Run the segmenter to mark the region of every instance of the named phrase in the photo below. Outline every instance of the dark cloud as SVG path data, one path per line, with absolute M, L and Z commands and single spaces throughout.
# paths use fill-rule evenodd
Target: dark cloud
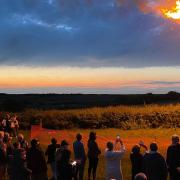
M 0 27 L 0 60 L 1 64 L 15 64 L 38 65 L 59 65 L 82 66 L 117 66 L 134 67 L 157 66 L 176 66 L 180 65 L 179 57 L 180 41 L 180 25 L 174 23 L 165 19 L 153 12 L 156 1 L 150 0 L 149 1 L 129 0 L 63 0 L 0 0 L 0 18 L 1 22 Z
M 156 85 L 179 85 L 180 87 L 180 81 L 150 81 L 152 82 L 148 82 L 145 84 Z

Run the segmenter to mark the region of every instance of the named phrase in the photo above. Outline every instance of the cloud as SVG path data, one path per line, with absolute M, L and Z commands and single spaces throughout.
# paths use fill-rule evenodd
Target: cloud
M 166 19 L 153 12 L 160 6 L 162 1 L 146 0 L 103 0 L 101 1 L 95 0 L 40 0 L 0 0 L 0 16 L 1 22 L 0 26 L 1 30 L 0 37 L 0 64 L 18 64 L 48 66 L 50 65 L 85 66 L 113 66 L 136 67 L 159 66 L 176 66 L 180 65 L 179 57 L 180 41 L 180 25 Z
M 145 84 L 159 85 L 179 85 L 180 87 L 180 81 L 150 81 L 152 82 L 148 82 Z

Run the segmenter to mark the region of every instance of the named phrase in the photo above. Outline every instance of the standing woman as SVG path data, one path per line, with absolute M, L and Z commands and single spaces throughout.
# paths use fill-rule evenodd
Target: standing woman
M 96 141 L 96 133 L 94 132 L 90 132 L 89 136 L 88 145 L 88 157 L 89 161 L 88 174 L 88 180 L 90 180 L 91 174 L 92 171 L 93 179 L 94 180 L 96 180 L 96 171 L 98 163 L 99 158 L 98 157 L 100 153 L 101 155 L 101 152 Z
M 108 142 L 107 144 L 107 148 L 105 153 L 106 165 L 106 180 L 116 179 L 117 180 L 121 180 L 123 179 L 121 167 L 121 160 L 125 152 L 125 148 L 121 139 L 119 138 L 117 138 L 114 145 L 112 142 Z M 119 144 L 119 147 L 116 146 Z M 114 150 L 114 148 L 116 149 L 118 150 Z
M 143 158 L 144 154 L 141 153 L 141 148 L 145 148 L 144 149 L 146 153 L 147 151 L 148 150 L 146 145 L 145 145 L 143 141 L 140 141 L 139 144 L 133 146 L 132 151 L 130 155 L 130 157 L 132 168 L 131 170 L 132 174 L 132 180 L 134 180 L 136 174 L 141 173 L 143 170 Z

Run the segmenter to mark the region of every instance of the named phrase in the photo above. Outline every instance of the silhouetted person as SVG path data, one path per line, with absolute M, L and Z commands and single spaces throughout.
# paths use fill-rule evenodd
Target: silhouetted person
M 77 180 L 83 180 L 84 170 L 86 158 L 85 152 L 84 145 L 81 140 L 82 140 L 82 136 L 81 134 L 77 134 L 76 137 L 77 140 L 73 143 L 73 147 L 74 151 L 75 159 L 77 162 L 77 170 L 75 178 Z
M 51 139 L 51 143 L 52 144 L 48 145 L 47 151 L 46 149 L 45 155 L 48 156 L 48 160 L 47 163 L 50 164 L 52 172 L 52 177 L 53 175 L 52 179 L 55 179 L 56 177 L 56 169 L 55 158 L 55 154 L 57 149 L 61 147 L 59 146 L 61 145 L 57 144 L 57 140 L 54 138 Z
M 89 136 L 88 145 L 88 157 L 89 161 L 88 174 L 88 180 L 90 180 L 91 174 L 92 171 L 93 179 L 94 180 L 96 179 L 96 172 L 99 158 L 98 157 L 101 152 L 99 148 L 97 143 L 96 142 L 96 133 L 94 132 L 90 132 Z
M 121 160 L 124 155 L 125 151 L 125 148 L 121 139 L 120 138 L 116 139 L 114 146 L 112 142 L 108 142 L 107 145 L 107 149 L 105 153 L 106 167 L 106 178 L 104 179 L 109 180 L 114 179 L 118 180 L 122 180 L 123 179 L 121 167 Z M 119 143 L 119 147 L 117 149 L 117 146 Z M 116 150 L 113 149 L 116 148 Z
M 133 180 L 147 180 L 147 178 L 145 174 L 143 173 L 138 173 Z
M 17 142 L 13 144 L 14 146 L 13 154 L 12 165 L 10 177 L 10 180 L 30 180 L 31 178 L 31 170 L 26 167 L 25 164 L 26 157 L 25 154 L 25 150 L 20 147 L 20 143 L 18 142 Z
M 57 151 L 56 160 L 57 180 L 72 180 L 73 175 L 73 171 L 72 166 L 70 162 L 71 151 L 68 149 L 68 145 L 69 145 L 64 139 L 61 143 L 61 148 Z
M 170 179 L 173 180 L 180 180 L 180 151 L 179 136 L 175 135 L 173 135 L 172 138 L 172 144 L 168 147 L 167 154 L 167 158 L 166 160 L 168 167 L 170 175 Z
M 3 180 L 5 179 L 6 169 L 6 145 L 4 144 L 3 139 L 4 133 L 2 132 L 0 132 L 0 178 Z
M 4 140 L 3 138 L 4 143 L 6 146 L 7 161 L 7 171 L 9 175 L 11 172 L 12 161 L 13 153 L 14 148 L 12 142 L 12 137 L 10 137 L 10 134 L 6 132 L 4 134 Z
M 147 147 L 143 144 L 145 143 L 141 142 L 140 143 L 134 146 L 133 145 L 132 151 L 130 155 L 130 158 L 132 167 L 131 172 L 132 170 L 132 180 L 134 180 L 135 175 L 141 172 L 142 172 L 143 158 L 143 153 L 142 155 L 140 151 L 142 146 L 146 151 L 147 149 Z
M 11 118 L 10 113 L 9 115 L 7 112 L 6 117 L 3 121 L 3 124 L 5 132 L 7 132 L 11 134 Z
M 40 147 L 39 142 L 37 139 L 33 139 L 31 142 L 31 147 L 27 152 L 27 168 L 31 170 L 32 172 L 32 180 L 45 180 L 49 179 L 47 177 L 47 167 L 44 153 L 43 152 Z
M 167 170 L 167 166 L 165 160 L 161 154 L 157 152 L 158 148 L 157 144 L 155 143 L 151 143 L 150 146 L 150 152 L 145 154 L 143 160 L 143 170 L 146 175 L 148 180 L 166 180 L 167 178 L 168 171 Z

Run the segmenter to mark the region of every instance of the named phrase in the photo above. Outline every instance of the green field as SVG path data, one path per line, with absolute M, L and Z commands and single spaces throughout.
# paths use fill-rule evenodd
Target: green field
M 107 141 L 113 141 L 118 133 L 124 141 L 125 147 L 126 145 L 127 150 L 123 159 L 122 162 L 123 175 L 125 180 L 130 180 L 131 178 L 131 166 L 129 158 L 130 153 L 133 145 L 139 142 L 139 140 L 143 140 L 148 147 L 150 143 L 151 142 L 155 141 L 158 143 L 159 147 L 159 152 L 166 156 L 166 150 L 168 146 L 171 142 L 171 136 L 176 133 L 176 134 L 180 134 L 180 129 L 148 129 L 130 130 L 108 129 L 98 129 L 100 130 L 95 130 L 97 134 L 97 141 L 102 151 L 102 155 L 100 156 L 99 165 L 97 171 L 97 179 L 99 180 L 103 180 L 104 178 L 105 163 L 104 156 L 104 151 L 106 144 Z M 67 139 L 67 140 L 71 145 L 70 144 L 70 149 L 72 149 L 72 143 L 74 140 L 77 132 L 81 132 L 82 133 L 84 138 L 83 139 L 86 148 L 87 138 L 88 140 L 88 135 L 91 130 L 77 129 L 73 129 L 75 130 L 63 130 L 53 131 L 53 134 L 48 133 L 51 131 L 42 130 L 37 136 L 40 140 L 41 145 L 45 151 L 45 147 L 46 148 L 48 143 L 52 137 L 56 137 L 57 138 L 59 142 L 63 139 Z M 87 173 L 88 163 L 86 163 L 85 178 L 85 180 L 87 179 Z M 28 137 L 29 133 L 30 132 L 24 132 Z M 50 169 L 49 171 L 49 177 L 50 175 Z M 72 160 L 73 158 L 73 153 L 72 155 Z

